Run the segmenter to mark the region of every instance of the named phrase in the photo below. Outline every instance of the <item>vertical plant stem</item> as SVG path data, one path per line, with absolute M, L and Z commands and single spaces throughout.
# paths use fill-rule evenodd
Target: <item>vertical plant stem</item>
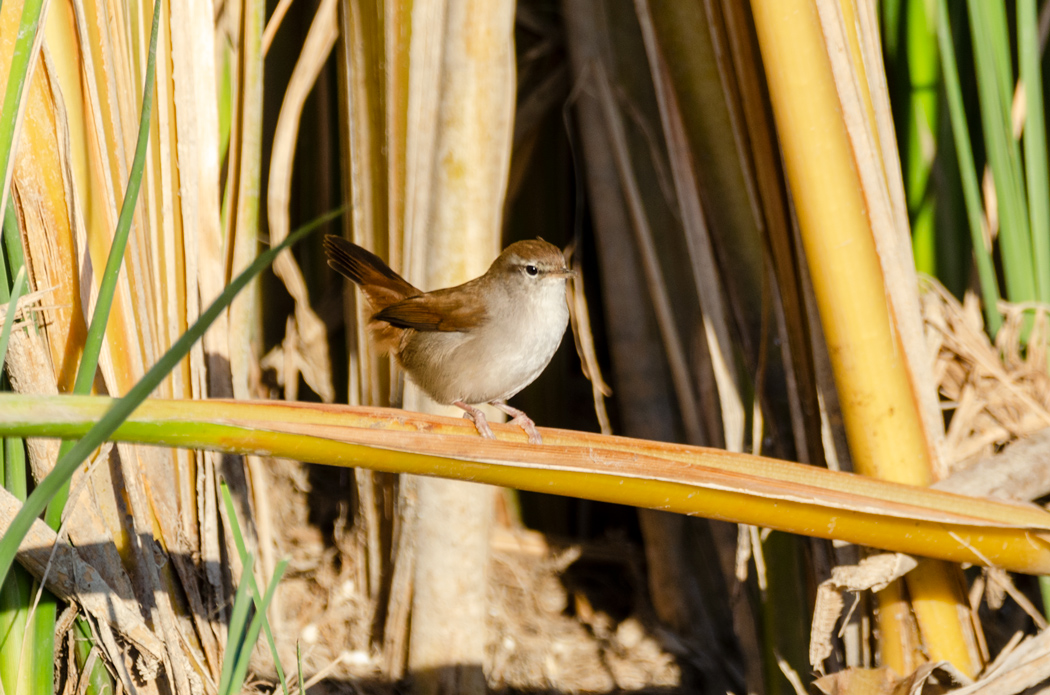
M 994 338 L 1003 323 L 998 307 L 999 297 L 998 282 L 989 246 L 986 241 L 984 230 L 985 226 L 978 180 L 965 112 L 948 11 L 947 0 L 938 0 L 937 31 L 941 54 L 943 75 L 952 129 L 957 152 L 966 210 L 980 283 L 986 326 L 989 334 Z
M 1018 53 L 1022 80 L 1025 92 L 1026 116 L 1024 135 L 1024 159 L 1026 174 L 1035 283 L 1035 299 L 1044 303 L 1050 302 L 1050 178 L 1045 127 L 1044 100 L 1036 4 L 1036 0 L 1018 0 L 1017 8 Z
M 6 303 L 10 296 L 10 285 L 11 279 L 8 272 L 6 255 L 2 251 L 2 244 L 0 244 L 0 303 Z M 2 236 L 2 227 L 0 227 L 0 236 Z
M 1034 297 L 1034 278 L 1030 261 L 1031 245 L 1026 196 L 1021 178 L 1019 148 L 1013 139 L 1010 118 L 1010 88 L 1013 82 L 1009 62 L 1009 41 L 1004 27 L 1000 30 L 1000 15 L 1005 12 L 1000 3 L 969 0 L 968 5 L 975 60 L 980 107 L 987 155 L 995 183 L 995 190 L 1000 220 L 999 238 L 1008 298 L 1012 301 L 1031 301 Z
M 14 322 L 18 302 L 22 295 L 25 283 L 25 273 L 24 268 L 19 270 L 15 278 L 13 287 L 7 304 L 4 324 L 0 330 L 0 367 L 4 364 L 6 353 L 8 343 Z
M 247 627 L 239 637 L 240 645 L 235 664 L 228 687 L 228 695 L 234 695 L 241 692 L 243 683 L 247 673 L 250 657 L 258 638 L 262 625 L 266 624 L 266 611 L 273 598 L 277 586 L 288 564 L 288 559 L 279 561 L 265 593 L 260 599 L 255 591 L 250 592 L 254 597 L 253 601 L 259 605 Z M 250 573 L 251 566 L 247 565 L 245 570 Z M 235 636 L 231 628 L 230 637 Z M 221 689 L 219 695 L 226 695 Z M 226 659 L 230 660 L 229 652 Z
M 77 619 L 73 625 L 75 659 L 78 667 L 81 671 L 86 667 L 95 643 L 89 624 L 83 619 Z M 112 682 L 107 671 L 104 660 L 100 658 L 94 661 L 90 675 L 87 691 L 108 695 L 113 692 Z M 109 686 L 108 694 L 104 689 L 99 687 L 104 684 Z
M 289 693 L 287 681 L 279 656 L 269 621 L 265 617 L 266 606 L 263 601 L 263 595 L 260 591 L 257 583 L 254 574 L 249 572 L 244 575 L 241 581 L 247 581 L 254 600 L 256 610 L 262 612 L 264 616 L 262 626 L 264 630 L 274 663 L 275 669 L 284 695 Z M 220 484 L 221 494 L 231 526 L 230 530 L 243 565 L 247 567 L 250 563 L 250 557 L 237 518 L 234 506 L 227 483 L 223 480 Z
M 34 648 L 39 637 L 38 623 L 29 621 L 29 608 L 36 585 L 31 576 L 22 568 L 18 568 L 5 579 L 0 591 L 0 653 L 0 680 L 3 684 L 5 693 L 36 693 L 32 688 L 38 667 L 47 667 L 37 661 Z M 18 499 L 25 500 L 27 493 L 27 482 L 24 440 L 20 438 L 7 438 L 4 442 L 5 460 L 3 485 Z M 53 650 L 44 652 L 53 661 Z M 46 632 L 50 644 L 52 637 Z
M 41 623 L 39 614 L 29 622 L 29 605 L 39 586 L 21 567 L 4 581 L 0 591 L 0 613 L 4 616 L 0 621 L 0 681 L 7 692 L 49 693 L 53 687 L 54 658 L 53 617 L 50 624 Z M 11 243 L 5 258 L 0 258 L 0 269 L 4 270 L 0 282 L 0 301 L 9 302 L 4 332 L 0 339 L 0 373 L 6 354 L 6 348 L 13 325 L 14 311 L 26 280 L 16 217 L 13 206 L 8 206 L 5 213 L 3 235 Z M 27 478 L 23 438 L 8 438 L 0 442 L 0 480 L 8 491 L 23 501 L 27 494 Z M 11 261 L 12 269 L 17 268 L 13 286 L 8 284 L 6 261 Z M 9 389 L 9 384 L 3 379 L 3 390 Z
M 233 695 L 234 691 L 231 686 L 239 652 L 244 648 L 243 637 L 246 630 L 252 605 L 248 582 L 242 580 L 236 591 L 228 629 L 228 640 L 224 656 L 224 661 L 218 688 L 219 695 Z M 244 572 L 248 574 L 253 573 L 254 567 L 253 557 L 250 553 L 244 566 Z
M 33 650 L 25 648 L 24 641 L 28 639 L 32 643 L 32 632 L 28 622 L 28 607 L 31 601 L 31 579 L 25 570 L 20 567 L 15 571 L 10 573 L 0 588 L 0 680 L 6 693 L 29 693 L 33 668 L 31 659 Z M 21 439 L 8 439 L 7 442 L 16 442 L 21 445 Z M 7 470 L 13 468 L 13 462 L 8 460 Z
M 4 216 L 3 227 L 4 249 L 7 255 L 7 263 L 10 273 L 16 274 L 24 265 L 24 254 L 17 224 L 17 215 L 12 206 L 7 206 Z M 6 285 L 4 291 L 7 292 Z
M 933 477 L 931 449 L 912 372 L 904 358 L 899 328 L 916 316 L 898 315 L 887 300 L 891 287 L 877 247 L 876 207 L 882 186 L 893 184 L 866 164 L 876 156 L 856 149 L 866 141 L 854 137 L 866 116 L 851 85 L 861 76 L 857 64 L 847 64 L 836 40 L 834 14 L 841 8 L 832 0 L 813 3 L 803 0 L 752 0 L 751 4 L 790 187 L 796 206 L 802 241 L 831 361 L 854 465 L 857 472 L 910 485 L 929 485 Z M 971 650 L 965 633 L 972 625 L 961 620 L 945 621 L 932 604 L 955 611 L 966 597 L 947 590 L 949 569 L 938 565 L 922 582 L 908 582 L 913 598 L 921 591 L 926 602 L 913 604 L 923 631 L 924 645 L 933 659 L 946 659 L 971 677 L 981 670 L 980 656 Z M 898 630 L 880 615 L 880 629 Z

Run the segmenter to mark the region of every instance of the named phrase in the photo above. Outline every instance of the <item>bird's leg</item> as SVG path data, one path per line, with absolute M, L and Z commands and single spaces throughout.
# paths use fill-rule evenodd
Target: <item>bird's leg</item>
M 479 409 L 461 401 L 457 401 L 452 404 L 465 411 L 463 417 L 472 421 L 481 436 L 487 439 L 496 439 L 483 412 Z
M 528 436 L 529 442 L 533 444 L 542 444 L 542 438 L 535 425 L 534 421 L 530 418 L 522 411 L 509 405 L 502 401 L 491 401 L 489 404 L 497 408 L 513 418 L 509 422 L 522 428 Z

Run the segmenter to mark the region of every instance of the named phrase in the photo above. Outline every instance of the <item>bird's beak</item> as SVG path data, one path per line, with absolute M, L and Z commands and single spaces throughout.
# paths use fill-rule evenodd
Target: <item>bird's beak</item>
M 556 271 L 551 272 L 550 274 L 556 277 L 564 277 L 568 279 L 572 279 L 577 277 L 578 275 L 577 271 L 567 267 L 563 267 L 563 268 Z

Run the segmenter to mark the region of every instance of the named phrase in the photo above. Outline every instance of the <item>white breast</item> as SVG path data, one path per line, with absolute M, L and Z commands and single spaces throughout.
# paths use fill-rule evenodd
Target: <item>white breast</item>
M 414 382 L 438 402 L 447 404 L 459 401 L 474 404 L 508 399 L 534 381 L 548 364 L 559 346 L 568 323 L 568 310 L 565 297 L 565 280 L 558 277 L 544 280 L 520 301 L 500 303 L 514 308 L 498 315 L 491 315 L 483 326 L 468 333 L 438 332 L 416 333 L 408 339 L 401 355 L 402 364 Z

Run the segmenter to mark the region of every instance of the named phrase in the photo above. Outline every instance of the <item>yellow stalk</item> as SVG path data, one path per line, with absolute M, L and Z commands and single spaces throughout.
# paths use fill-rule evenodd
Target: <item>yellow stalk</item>
M 879 629 L 891 631 L 880 635 L 878 643 L 879 663 L 890 667 L 899 674 L 909 674 L 926 661 L 922 652 L 920 635 L 908 601 L 904 594 L 904 584 L 896 580 L 876 594 L 879 616 Z
M 931 481 L 924 437 L 918 419 L 899 344 L 892 330 L 881 272 L 845 127 L 839 115 L 840 107 L 815 10 L 810 0 L 754 0 L 755 17 L 770 84 L 770 90 L 813 282 L 836 377 L 840 387 L 840 397 L 855 466 L 862 474 L 914 485 L 928 485 Z M 908 465 L 918 456 L 921 465 Z M 881 358 L 891 356 L 889 366 Z
M 923 644 L 927 645 L 933 662 L 954 654 L 959 659 L 970 655 L 969 676 L 975 676 L 981 669 L 981 660 L 968 605 L 958 598 L 965 595 L 961 582 L 961 573 L 947 563 L 924 558 L 906 577 L 913 610 L 921 632 Z M 951 662 L 967 664 L 962 660 Z
M 810 0 L 753 0 L 752 5 L 788 174 L 841 403 L 845 427 L 856 471 L 867 475 L 913 485 L 931 484 L 936 443 L 929 441 L 919 397 L 899 327 L 909 325 L 908 307 L 889 303 L 890 288 L 883 276 L 897 259 L 879 257 L 893 248 L 876 242 L 872 225 L 893 226 L 879 148 L 872 146 L 861 155 L 854 147 L 866 135 L 873 145 L 872 109 L 863 70 L 853 69 L 853 87 L 862 82 L 861 98 L 843 86 L 842 72 L 849 69 L 851 30 L 844 44 L 836 42 L 836 22 L 843 22 L 830 3 Z M 930 565 L 920 580 L 910 581 L 917 616 L 931 658 L 948 660 L 972 676 L 980 669 L 980 656 L 966 645 L 969 626 L 945 618 L 943 607 L 955 604 L 956 616 L 961 598 L 952 588 L 948 568 Z M 900 634 L 891 616 L 879 613 L 882 636 Z M 881 176 L 865 178 L 862 174 L 870 159 L 877 159 Z M 852 57 L 859 63 L 859 50 L 852 50 Z M 863 107 L 851 111 L 858 98 Z
M 116 439 L 153 444 L 161 443 L 298 459 L 321 463 L 453 478 L 699 515 L 955 561 L 986 564 L 1029 573 L 1050 571 L 1050 514 L 1034 506 L 958 495 L 723 450 L 542 428 L 545 445 L 528 445 L 519 427 L 493 423 L 497 441 L 480 440 L 471 422 L 392 409 L 274 402 L 148 400 L 115 435 Z M 78 436 L 111 405 L 110 399 L 87 397 L 0 396 L 0 434 L 30 433 L 34 436 Z
M 66 204 L 65 184 L 62 175 L 63 143 L 53 135 L 60 119 L 50 95 L 45 89 L 44 69 L 42 65 L 27 91 L 26 120 L 30 126 L 23 128 L 15 165 L 14 178 L 17 182 L 17 196 L 8 203 L 15 205 L 23 221 L 30 254 L 36 261 L 29 266 L 33 287 L 51 288 L 45 302 L 43 330 L 49 339 L 51 363 L 55 365 L 58 390 L 65 391 L 71 390 L 86 330 L 83 319 L 80 290 L 73 270 L 76 266 L 72 220 Z M 0 36 L 8 33 L 0 25 Z M 0 72 L 6 72 L 6 66 L 0 65 Z

